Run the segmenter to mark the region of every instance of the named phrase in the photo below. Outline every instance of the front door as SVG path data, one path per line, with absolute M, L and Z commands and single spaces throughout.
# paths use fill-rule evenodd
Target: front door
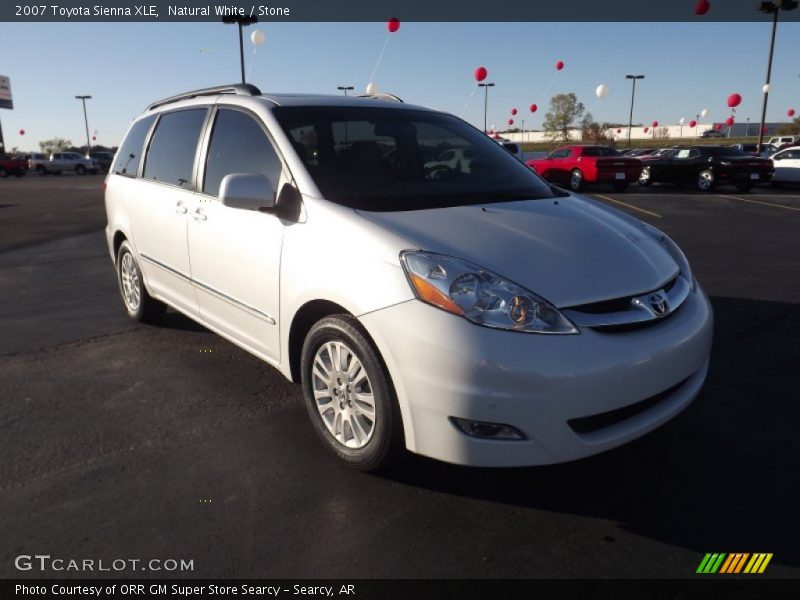
M 275 363 L 280 360 L 278 323 L 280 259 L 285 224 L 274 214 L 223 206 L 218 197 L 222 177 L 231 173 L 265 174 L 277 191 L 283 183 L 283 165 L 263 126 L 247 112 L 230 107 L 217 110 L 210 136 L 207 154 L 201 175 L 199 201 L 189 216 L 189 253 L 200 314 L 204 321 Z

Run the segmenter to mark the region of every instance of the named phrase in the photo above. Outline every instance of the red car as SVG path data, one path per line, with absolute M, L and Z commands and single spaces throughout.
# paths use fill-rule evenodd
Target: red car
M 580 191 L 586 183 L 611 183 L 616 191 L 624 191 L 630 183 L 637 181 L 642 169 L 642 162 L 638 159 L 624 156 L 613 148 L 602 146 L 586 146 L 575 145 L 560 147 L 544 158 L 528 160 L 526 164 L 548 181 L 555 183 L 565 183 L 574 191 Z

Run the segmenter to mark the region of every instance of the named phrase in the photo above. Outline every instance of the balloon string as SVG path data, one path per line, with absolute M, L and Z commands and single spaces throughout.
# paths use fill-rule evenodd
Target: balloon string
M 554 73 L 551 79 L 546 88 L 542 94 L 539 99 L 538 104 L 541 104 L 544 98 L 549 91 L 553 84 L 555 80 L 557 73 Z
M 246 73 L 246 79 L 249 80 L 250 78 L 250 73 L 253 67 L 255 61 L 257 49 L 257 46 L 254 46 L 253 51 L 252 57 L 248 66 Z
M 384 44 L 379 55 L 376 63 L 371 75 L 368 83 L 373 83 L 377 72 L 382 61 L 383 56 L 386 49 L 388 45 L 390 37 L 391 37 L 391 33 L 388 33 L 385 40 Z
M 477 88 L 478 87 L 473 87 L 472 91 L 469 96 L 467 101 L 464 106 L 461 116 L 463 117 L 465 114 L 476 92 Z

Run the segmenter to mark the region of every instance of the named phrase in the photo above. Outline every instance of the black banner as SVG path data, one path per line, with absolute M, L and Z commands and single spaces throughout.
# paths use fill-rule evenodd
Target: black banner
M 709 0 L 708 12 L 696 14 L 697 0 L 524 0 L 459 0 L 455 2 L 420 0 L 260 0 L 221 2 L 201 0 L 60 0 L 45 2 L 0 2 L 0 21 L 57 22 L 72 21 L 164 22 L 171 21 L 217 21 L 226 16 L 254 17 L 262 21 L 335 22 L 380 21 L 395 18 L 406 21 L 449 22 L 594 22 L 767 21 L 772 17 L 757 8 L 762 4 L 753 0 Z M 800 10 L 780 10 L 782 21 L 800 21 Z M 784 2 L 787 9 L 792 3 Z
M 562 599 L 615 600 L 630 598 L 653 600 L 690 600 L 755 598 L 762 600 L 797 598 L 800 593 L 800 580 L 772 580 L 750 575 L 746 578 L 700 577 L 695 579 L 679 580 L 459 580 L 436 581 L 416 580 L 113 580 L 4 580 L 0 586 L 0 596 L 4 600 L 28 598 L 85 600 L 90 599 L 114 600 L 126 598 L 152 599 L 171 598 L 267 599 L 340 600 L 446 600 L 489 600 L 493 599 L 514 600 Z

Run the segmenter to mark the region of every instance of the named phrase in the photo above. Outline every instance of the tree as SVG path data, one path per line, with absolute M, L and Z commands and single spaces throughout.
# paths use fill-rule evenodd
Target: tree
M 800 134 L 800 117 L 796 117 L 791 123 L 787 123 L 780 125 L 776 131 L 776 135 L 795 135 Z
M 560 140 L 565 142 L 569 140 L 569 129 L 571 124 L 579 119 L 583 116 L 585 109 L 584 105 L 577 100 L 577 96 L 573 93 L 561 94 L 551 97 L 550 106 L 550 111 L 546 113 L 543 125 L 547 138 L 554 140 Z
M 72 146 L 72 141 L 61 138 L 51 138 L 53 139 L 44 140 L 39 142 L 39 146 L 42 152 L 46 154 L 49 154 L 53 152 L 61 152 L 65 151 Z
M 582 141 L 587 142 L 603 144 L 609 144 L 613 143 L 613 135 L 609 130 L 609 125 L 606 123 L 601 124 L 593 119 L 591 113 L 587 113 L 581 122 L 581 137 Z
M 670 138 L 669 128 L 663 125 L 662 127 L 654 129 L 654 133 L 653 135 L 654 139 L 666 140 Z

